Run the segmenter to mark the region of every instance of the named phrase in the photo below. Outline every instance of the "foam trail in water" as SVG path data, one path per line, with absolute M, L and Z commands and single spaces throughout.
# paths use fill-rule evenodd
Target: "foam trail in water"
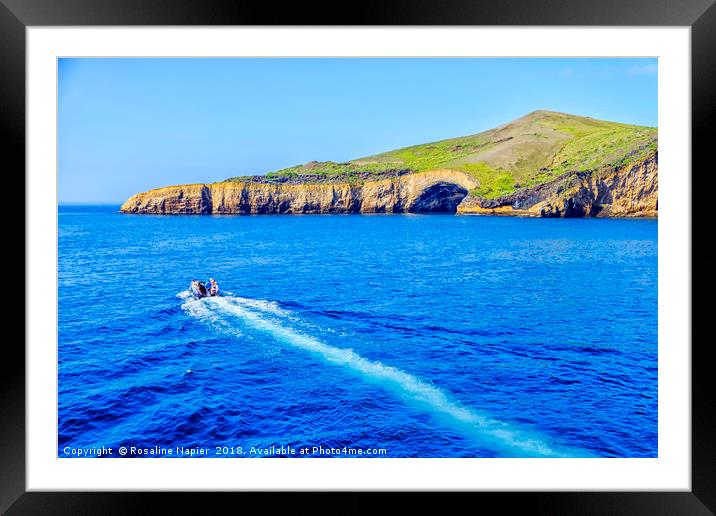
M 265 317 L 265 313 L 286 316 L 290 312 L 280 309 L 276 303 L 241 298 L 223 297 L 188 301 L 182 307 L 192 315 L 215 324 L 221 321 L 221 311 L 241 319 L 245 324 L 269 334 L 276 339 L 292 346 L 317 354 L 330 363 L 347 367 L 372 379 L 379 380 L 401 393 L 428 406 L 432 411 L 448 417 L 479 432 L 482 438 L 486 438 L 509 455 L 520 456 L 553 457 L 584 456 L 580 453 L 556 450 L 540 439 L 511 428 L 505 423 L 483 416 L 452 401 L 441 389 L 423 382 L 414 376 L 399 369 L 363 357 L 351 350 L 335 347 Z
M 236 297 L 222 298 L 228 301 L 227 302 L 231 303 L 231 301 L 238 303 L 244 306 L 277 315 L 288 317 L 292 315 L 289 311 L 280 308 L 278 303 L 269 301 L 257 300 L 235 296 Z

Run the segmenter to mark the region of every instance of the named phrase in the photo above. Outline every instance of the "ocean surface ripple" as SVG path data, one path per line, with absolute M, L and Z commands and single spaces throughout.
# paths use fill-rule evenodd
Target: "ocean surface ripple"
M 113 447 L 112 457 L 120 446 L 161 450 L 206 446 L 215 457 L 217 448 L 303 447 L 385 449 L 385 457 L 656 457 L 657 449 L 657 220 L 531 219 L 427 215 L 325 216 L 135 216 L 118 214 L 116 206 L 60 206 L 59 215 L 58 457 L 66 457 L 67 448 Z M 185 290 L 191 278 L 207 279 L 211 275 L 219 280 L 224 296 L 196 301 Z

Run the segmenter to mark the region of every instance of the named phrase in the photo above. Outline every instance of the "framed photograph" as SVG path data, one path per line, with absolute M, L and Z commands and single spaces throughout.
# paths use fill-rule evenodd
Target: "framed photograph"
M 583 1 L 566 11 L 550 1 L 501 8 L 460 1 L 441 11 L 423 6 L 361 7 L 360 26 L 303 12 L 238 11 L 234 6 L 114 6 L 78 1 L 70 8 L 42 1 L 2 5 L 3 124 L 11 150 L 10 175 L 25 177 L 25 340 L 12 349 L 18 369 L 4 392 L 2 511 L 25 515 L 53 503 L 66 512 L 130 512 L 137 498 L 101 492 L 175 491 L 352 491 L 467 491 L 536 513 L 578 513 L 585 505 L 604 513 L 707 514 L 714 510 L 713 385 L 702 339 L 693 338 L 692 321 L 703 305 L 691 301 L 698 202 L 692 202 L 692 171 L 707 166 L 703 128 L 712 121 L 716 8 L 704 1 L 676 8 L 628 3 L 607 9 Z

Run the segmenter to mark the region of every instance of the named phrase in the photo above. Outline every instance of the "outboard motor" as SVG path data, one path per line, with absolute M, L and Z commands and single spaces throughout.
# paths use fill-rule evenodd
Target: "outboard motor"
M 205 286 L 202 282 L 193 281 L 190 286 L 190 290 L 192 294 L 195 298 L 200 299 L 209 295 L 207 290 Z

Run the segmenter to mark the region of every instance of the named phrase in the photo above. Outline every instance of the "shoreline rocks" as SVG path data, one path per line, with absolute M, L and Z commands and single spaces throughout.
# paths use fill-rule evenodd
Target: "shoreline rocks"
M 299 214 L 342 213 L 420 213 L 443 212 L 447 213 L 544 217 L 658 217 L 658 153 L 640 160 L 623 166 L 590 171 L 569 172 L 546 183 L 530 188 L 522 188 L 509 195 L 494 199 L 477 197 L 468 193 L 480 186 L 479 182 L 468 173 L 449 169 L 441 169 L 418 172 L 407 170 L 387 171 L 378 175 L 366 172 L 335 176 L 306 174 L 294 176 L 256 176 L 209 184 L 180 185 L 156 189 L 134 195 L 122 205 L 119 212 L 146 214 Z

